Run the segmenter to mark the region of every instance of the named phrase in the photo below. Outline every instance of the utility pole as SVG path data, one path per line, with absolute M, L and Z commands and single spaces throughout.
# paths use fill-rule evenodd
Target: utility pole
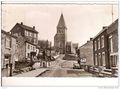
M 50 56 L 49 65 L 50 67 L 51 55 L 51 41 L 50 43 Z
M 112 24 L 113 22 L 113 14 L 114 16 L 113 9 L 113 3 L 112 6 Z
M 50 43 L 50 61 L 51 59 L 51 41 Z
M 46 42 L 46 58 L 45 56 L 46 63 L 46 67 L 48 63 L 48 54 L 47 56 L 48 52 L 48 39 Z

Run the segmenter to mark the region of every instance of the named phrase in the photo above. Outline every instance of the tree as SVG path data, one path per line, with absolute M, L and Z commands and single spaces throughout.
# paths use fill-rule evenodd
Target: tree
M 78 59 L 77 59 L 79 66 L 81 62 L 80 57 L 80 49 L 76 49 L 76 52 Z
M 33 66 L 35 62 L 34 63 L 33 59 L 36 54 L 36 52 L 30 52 L 30 62 L 29 66 L 32 67 L 33 67 Z

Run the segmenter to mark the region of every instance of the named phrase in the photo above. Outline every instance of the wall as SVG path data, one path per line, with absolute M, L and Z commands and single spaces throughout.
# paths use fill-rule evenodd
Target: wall
M 17 56 L 16 53 L 16 49 L 17 51 L 16 46 L 16 38 L 12 37 L 10 34 L 6 33 L 1 33 L 1 39 L 2 37 L 1 42 L 1 49 L 2 47 L 1 54 L 1 62 L 2 72 L 2 76 L 9 76 L 10 71 L 10 67 L 8 65 L 8 69 L 6 68 L 6 64 L 10 65 L 9 64 L 9 62 L 12 63 L 12 68 L 14 71 L 15 65 L 15 60 Z M 11 45 L 10 48 L 6 48 L 6 38 L 10 40 L 11 42 L 10 41 Z M 5 55 L 9 55 L 8 61 L 5 61 Z
M 17 48 L 16 39 L 15 38 L 11 38 L 12 42 L 11 43 L 11 50 L 12 48 L 11 53 L 12 56 L 11 57 L 13 65 L 13 68 L 15 68 L 15 60 L 18 59 L 17 52 L 16 54 Z
M 93 65 L 94 64 L 93 59 L 93 43 L 94 42 L 90 41 L 86 43 L 80 47 L 80 57 L 83 58 L 81 59 L 86 58 L 86 61 L 85 65 Z

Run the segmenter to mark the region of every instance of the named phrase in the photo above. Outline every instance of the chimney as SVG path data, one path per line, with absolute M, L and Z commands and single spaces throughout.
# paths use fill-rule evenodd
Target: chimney
M 6 32 L 9 34 L 11 34 L 11 32 Z
M 90 41 L 94 40 L 92 39 L 94 38 L 90 38 Z
M 35 26 L 33 26 L 34 31 L 35 30 Z
M 104 29 L 108 26 L 103 26 L 103 30 Z
M 87 43 L 89 42 L 88 40 Z
M 21 25 L 23 25 L 23 22 L 21 22 Z

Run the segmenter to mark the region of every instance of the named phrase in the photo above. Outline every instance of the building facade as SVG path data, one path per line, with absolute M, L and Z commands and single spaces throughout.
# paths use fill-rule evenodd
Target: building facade
M 64 19 L 63 15 L 62 13 L 58 23 L 57 28 L 57 32 L 54 37 L 54 47 L 56 52 L 63 54 L 66 52 L 66 48 L 67 36 L 67 29 Z
M 17 51 L 16 46 L 16 38 L 17 37 L 13 36 L 7 32 L 6 32 L 3 30 L 1 30 L 1 49 L 2 47 L 1 54 L 1 62 L 2 72 L 2 76 L 12 76 L 12 73 L 15 67 L 15 61 L 17 58 L 16 49 Z
M 92 38 L 84 44 L 79 48 L 80 52 L 81 63 L 82 62 L 83 62 L 85 66 L 86 65 L 94 65 L 93 58 L 93 43 Z
M 25 44 L 26 45 L 25 48 L 26 46 L 25 51 L 25 57 L 29 59 L 27 60 L 30 60 L 30 54 L 31 52 L 35 52 L 36 54 L 36 56 L 39 52 L 39 50 L 38 50 L 36 45 L 30 42 L 26 41 Z
M 38 42 L 38 33 L 35 29 L 35 26 L 31 27 L 24 25 L 21 21 L 21 25 L 20 23 L 18 23 L 14 26 L 10 32 L 11 32 L 11 34 L 17 37 L 17 51 L 18 57 L 17 61 L 25 61 L 30 59 L 30 53 L 32 52 L 36 52 L 37 48 L 36 50 Z
M 118 20 L 117 20 L 111 24 L 108 28 L 107 31 L 108 45 L 108 50 L 109 60 L 109 64 L 110 68 L 114 67 L 118 67 Z
M 76 54 L 76 49 L 78 49 L 78 43 L 72 43 L 71 52 L 71 53 Z
M 66 52 L 67 54 L 71 54 L 72 48 L 72 42 L 67 42 L 66 45 Z
M 115 62 L 117 62 L 116 59 L 117 61 L 118 55 L 118 19 L 110 25 L 106 27 L 103 27 L 102 31 L 98 33 L 99 34 L 95 36 L 93 40 L 93 48 L 94 64 L 96 66 L 102 66 L 106 68 L 111 68 L 113 64 L 112 64 L 113 62 L 111 61 L 115 59 Z M 114 54 L 114 58 L 113 56 Z M 116 63 L 114 63 L 116 64 L 118 63 Z

